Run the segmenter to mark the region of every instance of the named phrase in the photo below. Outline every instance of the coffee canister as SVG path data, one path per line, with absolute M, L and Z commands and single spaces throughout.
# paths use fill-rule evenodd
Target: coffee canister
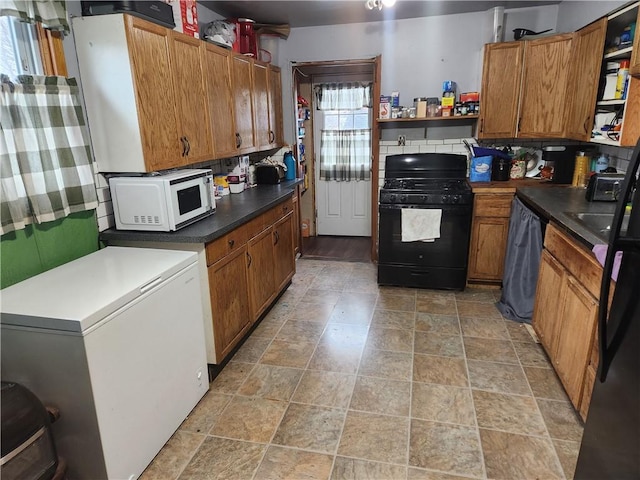
M 414 106 L 416 110 L 416 117 L 419 118 L 426 118 L 427 114 L 427 97 L 416 97 L 418 98 L 414 98 Z

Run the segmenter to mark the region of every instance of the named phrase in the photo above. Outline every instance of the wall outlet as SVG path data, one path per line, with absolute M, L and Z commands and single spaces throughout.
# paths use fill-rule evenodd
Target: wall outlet
M 404 135 L 399 135 L 398 138 L 398 146 L 405 146 L 406 140 L 406 136 Z

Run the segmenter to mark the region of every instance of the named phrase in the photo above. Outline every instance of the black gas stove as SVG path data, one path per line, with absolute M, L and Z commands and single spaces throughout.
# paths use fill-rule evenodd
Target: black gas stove
M 467 164 L 466 156 L 446 154 L 387 155 L 385 163 L 385 182 L 380 192 L 379 209 L 380 213 L 378 283 L 384 285 L 393 285 L 440 289 L 464 289 L 465 285 L 473 199 L 473 194 L 466 180 Z M 440 211 L 439 236 L 429 241 L 404 241 L 402 230 L 404 209 L 428 209 Z
M 413 178 L 392 178 L 386 179 L 380 194 L 380 203 L 387 204 L 397 204 L 395 203 L 422 205 L 433 204 L 467 204 L 472 203 L 473 199 L 471 190 L 465 179 L 429 178 L 431 179 Z

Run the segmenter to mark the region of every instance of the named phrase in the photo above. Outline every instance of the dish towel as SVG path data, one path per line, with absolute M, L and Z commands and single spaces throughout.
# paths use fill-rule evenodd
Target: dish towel
M 597 244 L 591 249 L 599 263 L 603 266 L 605 262 L 607 254 L 608 249 L 608 245 L 604 244 Z M 619 271 L 623 251 L 619 251 L 615 253 L 615 254 L 611 277 L 616 282 Z
M 403 208 L 401 211 L 401 228 L 402 242 L 412 242 L 416 241 L 433 242 L 440 237 L 440 229 L 442 213 L 442 209 L 425 209 Z

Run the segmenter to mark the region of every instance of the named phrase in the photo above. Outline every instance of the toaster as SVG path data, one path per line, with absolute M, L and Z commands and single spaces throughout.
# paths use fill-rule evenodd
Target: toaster
M 586 193 L 586 201 L 607 201 L 614 202 L 618 200 L 618 195 L 621 190 L 624 178 L 624 174 L 614 173 L 596 173 L 590 177 Z
M 283 179 L 285 174 L 283 166 L 277 165 L 256 165 L 256 184 L 278 184 Z

